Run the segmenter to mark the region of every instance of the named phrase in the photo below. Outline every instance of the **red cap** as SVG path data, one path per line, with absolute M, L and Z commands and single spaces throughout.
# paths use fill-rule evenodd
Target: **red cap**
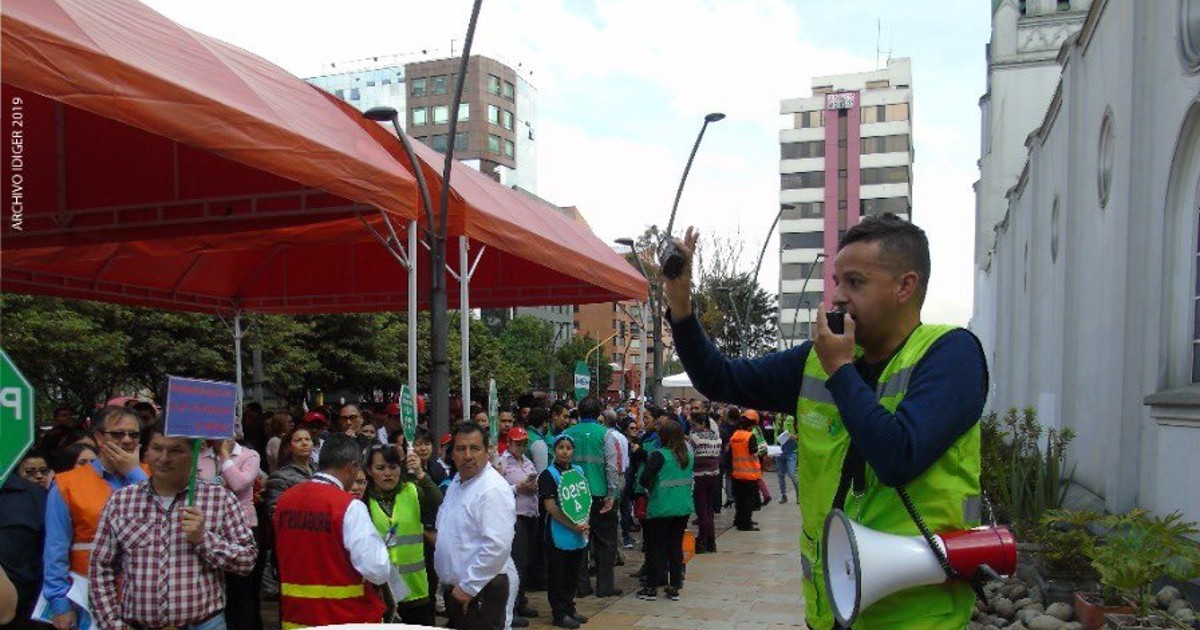
M 528 440 L 528 433 L 524 428 L 518 427 L 513 427 L 508 433 L 508 440 L 513 441 Z
M 385 410 L 385 414 L 389 416 L 399 416 L 401 412 L 399 404 L 395 402 L 391 402 L 386 406 Z
M 452 435 L 448 433 L 443 435 L 439 443 L 443 446 L 449 444 L 452 439 Z
M 318 411 L 309 411 L 304 417 L 303 423 L 327 423 L 328 421 L 323 414 Z
M 752 409 L 746 409 L 742 411 L 741 416 L 743 418 L 749 419 L 755 423 L 759 423 L 760 419 L 758 412 Z

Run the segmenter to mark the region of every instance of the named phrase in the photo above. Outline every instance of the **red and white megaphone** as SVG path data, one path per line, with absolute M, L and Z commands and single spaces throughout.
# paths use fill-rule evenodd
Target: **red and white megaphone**
M 827 594 L 836 619 L 844 627 L 850 627 L 861 612 L 888 595 L 909 588 L 946 582 L 947 575 L 926 539 L 921 536 L 900 536 L 879 532 L 852 521 L 840 510 L 834 509 L 826 519 L 823 537 L 823 568 Z M 960 578 L 969 582 L 980 572 L 990 575 L 1011 575 L 1016 566 L 1017 551 L 1015 538 L 1006 527 L 993 526 L 933 535 L 934 540 Z

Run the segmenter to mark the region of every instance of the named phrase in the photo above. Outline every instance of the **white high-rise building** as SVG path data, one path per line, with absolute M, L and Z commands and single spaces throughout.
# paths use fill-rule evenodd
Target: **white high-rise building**
M 817 309 L 830 306 L 826 288 L 832 286 L 832 266 L 823 263 L 835 255 L 840 237 L 865 216 L 889 212 L 908 219 L 911 215 L 913 146 L 912 141 L 912 87 L 910 59 L 889 59 L 886 68 L 867 72 L 813 78 L 811 97 L 781 100 L 781 180 L 779 324 L 781 349 L 808 338 L 809 326 Z

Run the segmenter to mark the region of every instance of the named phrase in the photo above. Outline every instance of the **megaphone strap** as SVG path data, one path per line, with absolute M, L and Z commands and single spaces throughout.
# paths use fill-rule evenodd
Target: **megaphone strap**
M 905 508 L 933 553 L 948 579 L 964 579 L 951 565 L 949 560 L 920 515 L 908 494 L 905 486 L 897 486 L 896 490 Z M 969 582 L 978 599 L 986 604 L 988 600 L 983 588 L 984 572 L 978 572 L 974 579 Z

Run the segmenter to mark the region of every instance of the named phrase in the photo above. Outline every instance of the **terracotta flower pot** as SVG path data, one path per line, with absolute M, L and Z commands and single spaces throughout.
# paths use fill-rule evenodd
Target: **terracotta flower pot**
M 1075 592 L 1075 610 L 1077 619 L 1088 630 L 1100 630 L 1105 628 L 1106 622 L 1105 616 L 1109 614 L 1131 614 L 1135 612 L 1132 605 L 1116 606 L 1104 606 L 1099 593 L 1091 593 Z M 1088 599 L 1093 597 L 1098 603 L 1094 603 Z

